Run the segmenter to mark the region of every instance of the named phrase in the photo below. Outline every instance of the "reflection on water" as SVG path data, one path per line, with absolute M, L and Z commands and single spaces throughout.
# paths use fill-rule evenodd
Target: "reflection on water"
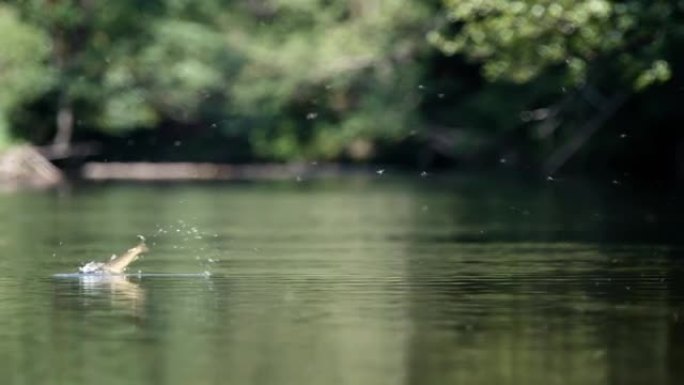
M 684 288 L 681 240 L 674 229 L 681 228 L 681 202 L 669 195 L 632 194 L 626 191 L 505 184 L 491 185 L 474 181 L 450 185 L 420 181 L 312 183 L 157 187 L 128 186 L 84 187 L 63 198 L 47 194 L 7 196 L 0 203 L 0 215 L 11 220 L 0 226 L 0 337 L 0 376 L 3 384 L 214 384 L 237 383 L 284 384 L 679 384 L 684 378 Z M 136 233 L 150 234 L 150 253 L 135 265 L 146 273 L 200 273 L 209 269 L 213 275 L 149 275 L 84 279 L 55 279 L 51 274 L 72 271 L 83 261 L 102 258 L 126 244 Z
M 117 307 L 130 310 L 133 315 L 141 316 L 144 309 L 145 293 L 138 283 L 132 282 L 126 277 L 119 275 L 85 275 L 77 278 L 81 295 L 77 297 L 83 301 L 83 307 L 89 306 L 88 300 L 93 298 L 100 299 L 100 298 L 108 300 L 111 305 Z M 59 296 L 59 289 L 64 286 L 55 285 L 55 293 Z

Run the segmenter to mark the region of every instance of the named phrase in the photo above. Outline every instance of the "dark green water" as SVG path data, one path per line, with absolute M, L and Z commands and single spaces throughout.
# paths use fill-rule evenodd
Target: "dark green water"
M 674 193 L 637 193 L 623 185 L 573 185 L 564 181 L 534 185 L 462 179 L 443 184 L 430 178 L 390 179 L 386 177 L 322 182 L 160 186 L 138 185 L 81 186 L 67 192 L 0 194 L 0 384 L 295 384 L 684 384 L 684 264 L 682 203 Z M 80 263 L 95 259 L 102 260 L 135 244 L 137 233 L 146 235 L 152 251 L 130 269 L 147 273 L 213 273 L 210 277 L 145 277 L 104 281 L 52 278 L 53 273 L 73 272 Z

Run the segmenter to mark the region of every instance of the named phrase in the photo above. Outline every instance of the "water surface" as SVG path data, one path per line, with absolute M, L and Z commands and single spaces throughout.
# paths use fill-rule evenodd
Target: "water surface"
M 676 192 L 638 192 L 625 186 L 556 182 L 531 185 L 517 182 L 409 177 L 402 179 L 385 177 L 314 182 L 182 185 L 87 185 L 60 192 L 5 194 L 0 196 L 0 379 L 2 384 L 443 384 L 680 384 L 684 378 L 684 265 L 681 246 L 682 204 Z M 111 280 L 54 278 L 52 274 L 74 272 L 79 264 L 119 252 L 134 244 L 138 233 L 146 236 L 152 251 L 130 269 L 143 275 Z M 144 274 L 197 274 L 205 272 L 211 276 L 160 276 Z

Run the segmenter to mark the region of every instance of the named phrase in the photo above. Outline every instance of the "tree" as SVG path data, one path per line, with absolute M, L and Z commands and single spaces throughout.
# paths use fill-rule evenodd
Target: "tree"
M 96 131 L 114 134 L 142 128 L 157 128 L 165 122 L 176 121 L 187 124 L 198 120 L 198 112 L 210 94 L 224 92 L 227 86 L 223 75 L 226 63 L 226 44 L 213 22 L 219 13 L 216 1 L 191 2 L 168 0 L 139 1 L 42 0 L 12 1 L 3 7 L 16 15 L 20 10 L 25 26 L 43 39 L 45 44 L 33 51 L 38 55 L 22 59 L 28 63 L 39 62 L 41 75 L 49 75 L 52 82 L 31 95 L 44 99 L 43 103 L 52 107 L 23 115 L 32 115 L 27 120 L 44 119 L 46 111 L 54 111 L 54 133 L 52 142 L 58 152 L 68 152 L 70 143 L 75 132 Z M 33 98 L 15 92 L 15 105 L 27 106 Z M 18 131 L 20 136 L 35 138 L 28 123 Z M 29 50 L 9 44 L 15 58 Z M 15 78 L 29 82 L 29 77 L 23 75 Z
M 522 83 L 531 80 L 550 68 L 559 67 L 566 73 L 568 83 L 575 85 L 584 83 L 598 66 L 603 72 L 612 68 L 611 76 L 618 75 L 617 80 L 623 85 L 641 89 L 653 83 L 668 80 L 671 75 L 666 49 L 667 41 L 684 31 L 675 15 L 682 12 L 682 5 L 675 2 L 635 0 L 622 1 L 602 0 L 542 0 L 494 0 L 478 1 L 444 0 L 447 16 L 457 31 L 453 34 L 437 31 L 429 33 L 429 40 L 447 54 L 462 53 L 473 60 L 483 62 L 484 75 L 491 80 L 507 79 Z
M 45 60 L 49 51 L 49 41 L 46 35 L 36 28 L 21 21 L 14 9 L 6 5 L 0 5 L 0 30 L 4 31 L 0 35 L 0 46 L 3 50 L 0 54 L 0 147 L 8 144 L 11 139 L 8 124 L 8 115 L 24 101 L 35 97 L 45 91 L 50 86 L 53 79 L 52 74 L 46 65 Z
M 684 29 L 681 22 L 683 7 L 680 3 L 661 0 L 654 1 L 638 0 L 615 1 L 609 0 L 516 0 L 443 0 L 448 22 L 443 27 L 428 34 L 428 40 L 448 55 L 459 53 L 482 66 L 483 75 L 491 81 L 511 81 L 519 84 L 532 83 L 559 84 L 555 91 L 548 92 L 546 99 L 556 99 L 554 104 L 543 106 L 535 106 L 520 112 L 524 121 L 536 123 L 536 131 L 544 138 L 561 135 L 568 138 L 551 152 L 544 168 L 547 173 L 555 172 L 583 145 L 596 130 L 607 122 L 630 95 L 657 83 L 667 82 L 672 74 L 671 63 L 677 52 Z M 576 128 L 564 136 L 557 129 L 563 119 Z
M 49 37 L 47 65 L 54 79 L 51 89 L 44 94 L 55 106 L 54 126 L 55 130 L 53 142 L 55 148 L 63 152 L 68 151 L 77 120 L 83 127 L 98 126 L 94 119 L 99 116 L 99 112 L 110 99 L 117 96 L 117 90 L 108 87 L 105 77 L 110 69 L 112 62 L 140 50 L 148 34 L 147 25 L 148 19 L 156 14 L 161 7 L 159 1 L 147 1 L 143 3 L 128 1 L 109 2 L 82 0 L 28 0 L 11 2 L 21 13 L 26 22 L 41 30 L 43 35 Z
M 231 85 L 232 109 L 240 116 L 258 155 L 279 159 L 304 158 L 347 158 L 364 159 L 372 156 L 375 141 L 395 141 L 406 136 L 416 125 L 416 106 L 419 100 L 418 86 L 422 67 L 418 59 L 425 46 L 423 37 L 429 15 L 421 1 L 390 0 L 375 2 L 356 0 L 321 1 L 317 0 L 254 2 L 240 13 L 226 13 L 225 25 L 230 47 L 241 55 L 242 63 L 236 81 Z

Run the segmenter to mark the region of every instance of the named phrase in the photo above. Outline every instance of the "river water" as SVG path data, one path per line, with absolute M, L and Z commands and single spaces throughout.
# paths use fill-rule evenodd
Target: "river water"
M 58 192 L 0 194 L 0 384 L 327 384 L 684 384 L 684 265 L 682 200 L 676 192 L 639 191 L 621 184 L 587 184 L 556 181 L 535 184 L 467 178 L 383 177 L 260 183 L 145 185 L 85 185 Z M 54 278 L 54 274 L 72 272 L 89 260 L 103 260 L 135 244 L 139 233 L 147 238 L 151 251 L 128 270 L 135 276 L 116 279 Z

